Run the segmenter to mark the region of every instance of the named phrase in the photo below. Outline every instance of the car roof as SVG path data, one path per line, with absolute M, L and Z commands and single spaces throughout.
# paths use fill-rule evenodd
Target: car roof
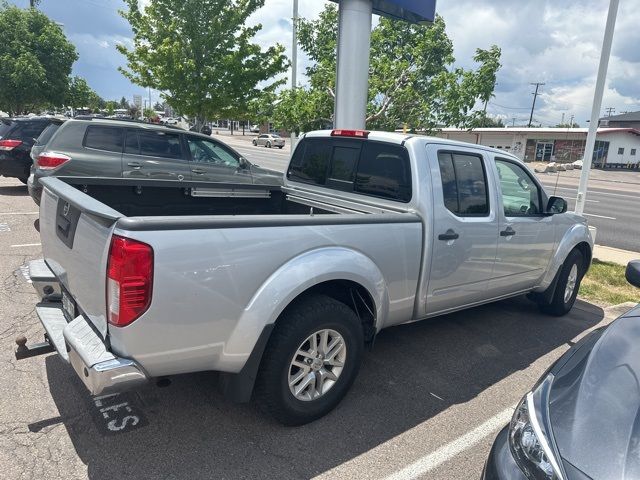
M 201 134 L 197 132 L 192 132 L 175 126 L 155 124 L 131 119 L 116 119 L 95 117 L 90 119 L 70 119 L 69 122 L 78 123 L 84 123 L 90 125 L 96 125 L 115 126 L 150 130 L 157 131 L 177 133 L 184 133 L 192 135 L 196 135 L 205 138 L 211 138 L 210 136 Z

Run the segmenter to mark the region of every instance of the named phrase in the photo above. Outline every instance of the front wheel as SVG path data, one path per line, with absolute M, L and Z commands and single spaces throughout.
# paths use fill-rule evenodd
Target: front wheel
M 298 302 L 288 308 L 279 320 L 266 348 L 257 380 L 256 393 L 261 408 L 285 425 L 300 425 L 316 420 L 334 409 L 346 394 L 358 373 L 364 346 L 362 327 L 358 318 L 351 309 L 344 304 L 325 295 L 314 295 Z
M 255 140 L 252 141 L 253 146 L 257 146 L 257 141 Z
M 543 312 L 555 316 L 562 316 L 568 313 L 572 308 L 575 302 L 580 286 L 581 281 L 584 274 L 584 258 L 580 252 L 573 250 L 567 257 L 561 268 L 557 284 L 551 303 L 540 307 Z

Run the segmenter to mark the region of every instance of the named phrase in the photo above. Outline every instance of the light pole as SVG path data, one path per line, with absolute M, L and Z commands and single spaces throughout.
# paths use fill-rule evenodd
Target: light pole
M 297 36 L 298 8 L 299 0 L 293 0 L 292 32 L 292 46 L 291 85 L 292 93 L 295 94 L 295 90 L 297 86 Z M 295 131 L 291 131 L 290 136 L 290 148 L 292 153 L 295 146 L 296 139 L 296 135 Z
M 575 213 L 582 215 L 584 209 L 589 177 L 596 138 L 602 101 L 611 49 L 612 42 L 618 8 L 619 0 L 610 0 L 609 8 L 606 25 L 597 78 L 588 133 L 584 152 L 583 163 L 576 201 Z
M 339 10 L 336 91 L 334 129 L 365 129 L 368 88 L 369 58 L 373 7 L 371 0 L 341 0 Z

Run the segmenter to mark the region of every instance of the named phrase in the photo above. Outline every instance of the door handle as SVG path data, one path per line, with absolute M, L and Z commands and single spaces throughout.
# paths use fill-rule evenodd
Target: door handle
M 205 174 L 205 170 L 203 169 L 195 168 L 191 170 L 193 174 L 201 175 Z
M 455 240 L 459 238 L 459 234 L 458 234 L 454 231 L 452 229 L 448 229 L 444 234 L 440 234 L 437 239 L 444 241 Z
M 130 168 L 131 167 L 136 170 L 137 170 L 141 169 L 142 165 L 140 163 L 136 162 L 130 162 L 127 164 Z
M 506 229 L 500 232 L 500 236 L 504 237 L 508 237 L 513 236 L 517 233 L 511 227 L 507 227 Z

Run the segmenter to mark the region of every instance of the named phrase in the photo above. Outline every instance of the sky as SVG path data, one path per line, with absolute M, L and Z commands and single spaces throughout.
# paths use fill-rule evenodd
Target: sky
M 609 0 L 438 0 L 437 10 L 447 23 L 447 32 L 454 45 L 457 67 L 474 68 L 472 58 L 476 48 L 486 48 L 495 43 L 502 49 L 502 67 L 498 74 L 495 96 L 488 105 L 488 113 L 510 124 L 522 125 L 527 123 L 533 98 L 533 82 L 545 82 L 537 101 L 534 119 L 545 126 L 560 123 L 563 115 L 567 123 L 573 114 L 574 121 L 585 127 L 589 118 Z M 150 92 L 130 83 L 116 68 L 125 65 L 124 57 L 114 48 L 117 43 L 130 43 L 132 34 L 128 23 L 118 15 L 117 10 L 124 7 L 122 0 L 42 0 L 39 8 L 55 21 L 63 24 L 64 31 L 79 53 L 79 60 L 74 64 L 73 73 L 86 78 L 90 86 L 106 99 L 120 99 L 123 95 L 131 101 L 135 93 L 148 98 Z M 635 2 L 623 0 L 620 5 L 602 108 L 614 107 L 614 114 L 640 109 L 640 9 L 634 8 Z M 266 0 L 265 5 L 249 19 L 264 26 L 255 40 L 265 48 L 278 42 L 284 43 L 288 56 L 291 51 L 291 32 L 292 0 Z M 322 0 L 300 0 L 300 15 L 310 19 L 316 18 L 326 2 Z M 11 0 L 22 8 L 28 5 L 28 0 Z M 301 53 L 299 71 L 303 71 L 307 61 Z M 159 100 L 159 92 L 151 91 L 152 102 Z

